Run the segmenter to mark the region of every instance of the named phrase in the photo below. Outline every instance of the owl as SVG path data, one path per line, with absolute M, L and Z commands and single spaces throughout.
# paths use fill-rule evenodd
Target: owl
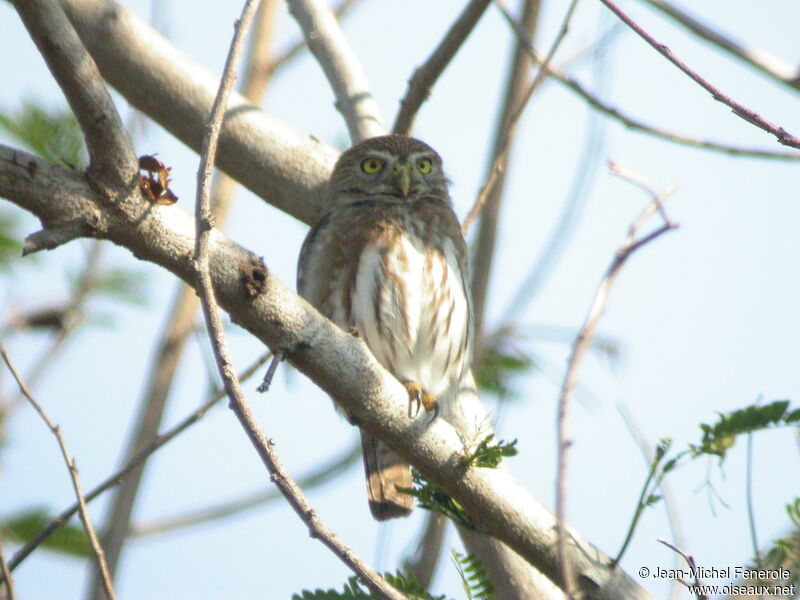
M 452 204 L 440 157 L 429 145 L 408 136 L 388 135 L 364 140 L 340 155 L 329 182 L 327 211 L 306 236 L 299 258 L 297 283 L 298 293 L 341 328 L 361 337 L 377 360 L 408 389 L 410 403 L 446 418 L 459 384 L 471 362 L 474 335 L 466 247 Z M 413 507 L 413 498 L 397 489 L 412 486 L 410 466 L 387 446 L 362 429 L 361 436 L 369 505 L 373 516 L 380 521 L 408 515 Z

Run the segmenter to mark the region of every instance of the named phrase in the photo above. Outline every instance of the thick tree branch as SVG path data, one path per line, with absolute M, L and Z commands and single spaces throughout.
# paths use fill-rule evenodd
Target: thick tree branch
M 53 423 L 41 406 L 32 396 L 2 344 L 0 344 L 0 354 L 17 384 L 21 392 L 38 414 L 55 437 L 68 470 L 74 493 L 77 499 L 81 521 L 100 570 L 103 575 L 103 584 L 105 592 L 109 600 L 115 600 L 115 594 L 106 563 L 105 556 L 89 516 L 85 498 L 83 494 L 76 464 L 74 459 L 69 452 L 59 427 Z M 11 581 L 5 568 L 3 574 L 7 582 Z
M 64 94 L 83 131 L 90 158 L 88 173 L 98 183 L 109 188 L 123 188 L 131 183 L 138 172 L 137 160 L 130 140 L 95 64 L 58 3 L 47 0 L 15 0 L 14 4 L 31 36 Z
M 766 51 L 759 48 L 748 48 L 731 37 L 710 26 L 667 0 L 641 0 L 646 4 L 660 11 L 701 39 L 708 42 L 730 54 L 744 63 L 753 67 L 773 80 L 787 86 L 795 91 L 800 91 L 800 68 L 790 64 Z
M 482 531 L 503 541 L 552 580 L 558 581 L 559 566 L 555 550 L 555 517 L 502 470 L 462 468 L 463 443 L 458 432 L 441 418 L 429 426 L 407 419 L 407 390 L 379 365 L 362 341 L 339 329 L 273 277 L 259 258 L 214 230 L 210 233 L 210 272 L 218 302 L 235 321 L 272 348 L 285 349 L 289 361 L 321 387 L 364 428 L 376 434 L 472 513 L 481 516 Z M 155 206 L 134 194 L 108 205 L 80 175 L 49 164 L 31 155 L 0 145 L 0 194 L 39 217 L 45 229 L 51 223 L 70 218 L 85 223 L 95 234 L 129 249 L 138 258 L 158 264 L 190 284 L 194 283 L 192 260 L 194 240 L 192 219 L 176 206 Z M 620 569 L 610 569 L 611 559 L 590 545 L 575 532 L 570 532 L 568 551 L 573 568 L 594 598 L 648 598 L 648 594 Z
M 800 140 L 786 131 L 784 128 L 777 126 L 750 109 L 740 104 L 722 92 L 673 54 L 667 46 L 657 41 L 644 30 L 610 0 L 599 0 L 605 5 L 622 21 L 653 48 L 704 89 L 712 95 L 713 99 L 729 107 L 738 116 L 766 132 L 776 137 L 779 143 L 793 148 L 800 149 Z
M 207 118 L 218 86 L 217 78 L 193 62 L 145 22 L 111 0 L 60 0 L 66 12 L 98 66 L 103 77 L 136 108 L 153 119 L 198 153 L 202 142 L 202 129 L 196 126 Z M 222 133 L 217 166 L 255 193 L 283 211 L 308 224 L 316 222 L 324 205 L 325 186 L 337 155 L 334 150 L 270 117 L 237 94 L 232 94 Z
M 415 118 L 421 105 L 429 96 L 433 86 L 458 51 L 469 36 L 492 0 L 471 0 L 448 31 L 437 47 L 424 64 L 415 70 L 410 80 L 406 94 L 400 102 L 400 107 L 393 128 L 393 133 L 403 135 L 411 135 Z
M 341 30 L 334 14 L 325 0 L 287 0 L 289 9 L 301 28 L 307 44 L 323 70 L 335 94 L 337 108 L 343 116 L 353 143 L 385 133 L 377 104 L 371 95 L 364 71 Z

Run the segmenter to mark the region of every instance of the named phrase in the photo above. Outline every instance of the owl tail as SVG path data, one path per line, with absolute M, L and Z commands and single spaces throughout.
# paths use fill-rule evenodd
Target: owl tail
M 373 437 L 370 433 L 362 431 L 361 436 L 363 457 L 366 476 L 369 507 L 374 518 L 379 521 L 408 516 L 413 508 L 413 497 L 398 490 L 397 487 L 406 488 L 412 488 L 412 478 L 410 466 L 398 455 L 382 442 Z

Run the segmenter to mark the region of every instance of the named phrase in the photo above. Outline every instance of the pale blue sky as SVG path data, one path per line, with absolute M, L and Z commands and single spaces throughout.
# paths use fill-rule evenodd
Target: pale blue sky
M 602 157 L 629 165 L 660 189 L 675 181 L 680 186 L 666 208 L 681 227 L 634 256 L 615 286 L 599 331 L 620 341 L 623 360 L 614 368 L 590 355 L 579 374 L 585 399 L 572 410 L 568 521 L 610 555 L 618 550 L 647 469 L 615 406 L 624 402 L 648 438 L 673 437 L 678 449 L 699 439 L 699 424 L 757 399 L 800 398 L 797 340 L 800 302 L 798 164 L 735 158 L 675 146 L 603 121 L 606 136 Z M 130 543 L 116 585 L 120 599 L 287 598 L 304 588 L 339 587 L 349 573 L 319 542 L 310 539 L 292 511 L 281 502 L 212 525 Z M 581 323 L 598 282 L 631 221 L 646 201 L 641 192 L 609 175 L 601 163 L 572 240 L 557 268 L 518 320 L 535 334 L 521 345 L 543 359 L 546 372 L 519 383 L 521 395 L 501 419 L 500 437 L 519 438 L 520 455 L 507 463 L 515 476 L 551 507 L 555 476 L 555 402 L 569 345 L 536 339 L 537 325 L 574 329 Z M 116 328 L 84 330 L 35 393 L 62 428 L 88 489 L 116 467 L 139 400 L 151 350 L 176 286 L 173 277 L 117 248 L 108 248 L 103 263 L 150 273 L 151 302 L 146 310 L 101 306 L 118 316 Z M 487 322 L 495 324 L 554 226 L 576 173 L 585 138 L 588 110 L 575 96 L 551 83 L 535 98 L 523 120 L 507 186 Z M 443 155 L 458 213 L 466 215 L 480 187 L 511 37 L 496 9 L 490 8 L 474 35 L 435 88 L 418 119 L 416 132 Z M 135 520 L 143 522 L 221 501 L 269 484 L 268 477 L 233 416 L 222 407 L 151 461 Z M 700 137 L 782 150 L 770 137 L 736 117 L 629 32 L 623 30 L 612 50 L 607 69 L 608 98 L 622 110 L 665 128 Z M 364 65 L 387 124 L 391 122 L 413 68 L 425 59 L 464 2 L 369 0 L 356 9 L 344 27 Z M 744 443 L 732 449 L 722 474 L 714 466 L 708 472 L 728 506 L 712 514 L 703 484 L 709 466 L 702 460 L 670 478 L 690 551 L 702 567 L 745 565 L 751 555 L 744 497 Z M 261 422 L 292 474 L 299 475 L 348 445 L 356 433 L 336 415 L 324 394 L 295 373 L 288 386 L 282 374 L 267 397 L 254 394 L 255 383 L 246 386 Z M 11 420 L 0 473 L 0 516 L 37 504 L 59 510 L 72 501 L 71 489 L 53 439 L 31 410 L 22 408 Z M 622 5 L 646 28 L 721 89 L 796 135 L 800 132 L 800 98 L 705 47 L 636 2 Z M 320 68 L 306 55 L 277 76 L 267 92 L 265 109 L 300 131 L 340 145 L 347 135 Z M 782 534 L 787 524 L 783 507 L 800 489 L 797 447 L 787 430 L 755 437 L 755 514 L 762 545 Z M 707 0 L 690 8 L 722 29 L 797 64 L 796 23 L 800 22 L 800 4 L 790 1 L 754 4 Z M 272 272 L 290 286 L 294 280 L 295 258 L 307 227 L 241 192 L 226 231 L 237 241 L 263 255 Z M 219 74 L 241 3 L 174 0 L 164 7 L 166 29 L 176 45 L 201 65 Z M 0 105 L 12 108 L 30 94 L 57 104 L 62 97 L 12 9 L 4 2 L 0 8 Z M 358 464 L 333 484 L 309 493 L 321 516 L 363 557 L 373 562 L 379 530 L 366 508 L 362 470 Z M 79 269 L 84 245 L 75 243 L 44 256 L 37 267 L 20 269 L 2 298 L 12 306 L 33 305 L 64 297 L 64 273 Z M 38 552 L 15 572 L 20 598 L 71 598 L 83 595 L 86 568 L 77 561 Z M 156 127 L 136 148 L 173 166 L 173 186 L 185 210 L 191 210 L 198 157 Z M 622 565 L 633 577 L 640 567 L 671 567 L 673 557 L 655 538 L 672 538 L 662 507 L 648 511 Z M 192 343 L 164 420 L 172 424 L 199 404 L 208 381 L 198 344 Z M 569 58 L 612 22 L 596 0 L 584 0 L 559 57 Z M 381 569 L 392 568 L 420 530 L 422 510 L 391 526 Z M 229 336 L 240 368 L 263 351 L 259 343 L 244 333 Z M 9 346 L 18 363 L 26 365 L 43 345 L 43 339 L 19 339 Z M 565 7 L 546 2 L 540 40 L 552 40 Z M 435 591 L 462 597 L 454 568 L 445 563 Z M 283 13 L 278 23 L 280 46 L 298 36 L 294 22 Z M 665 582 L 648 579 L 642 584 L 662 598 L 668 594 Z M 123 2 L 146 19 L 149 2 Z M 96 524 L 101 521 L 106 499 L 91 505 Z M 29 234 L 38 224 L 26 217 L 20 232 Z M 589 68 L 576 72 L 584 82 L 592 81 Z

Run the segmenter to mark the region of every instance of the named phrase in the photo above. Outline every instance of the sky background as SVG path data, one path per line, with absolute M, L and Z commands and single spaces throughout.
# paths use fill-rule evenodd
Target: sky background
M 572 235 L 558 263 L 529 302 L 512 310 L 513 320 L 528 334 L 518 345 L 535 357 L 541 369 L 517 382 L 518 397 L 501 410 L 488 398 L 502 439 L 518 438 L 520 454 L 506 463 L 515 476 L 548 506 L 553 507 L 555 476 L 555 406 L 571 338 L 583 320 L 598 283 L 631 222 L 648 200 L 641 191 L 609 174 L 604 162 L 611 158 L 637 171 L 657 189 L 679 184 L 666 209 L 681 227 L 636 254 L 617 280 L 598 332 L 619 342 L 622 352 L 616 363 L 591 354 L 580 370 L 578 399 L 572 411 L 567 521 L 609 555 L 619 550 L 647 468 L 616 407 L 625 405 L 648 440 L 671 437 L 677 450 L 700 440 L 699 424 L 757 399 L 800 398 L 798 330 L 800 297 L 798 163 L 735 158 L 667 143 L 592 116 L 581 100 L 552 82 L 536 96 L 523 117 L 507 182 L 487 318 L 489 326 L 502 322 L 524 276 L 538 259 L 580 174 L 588 175 L 589 187 Z M 116 587 L 120 599 L 288 598 L 305 588 L 340 587 L 350 573 L 308 532 L 285 503 L 279 501 L 213 524 L 131 541 L 124 555 Z M 82 330 L 34 393 L 62 429 L 87 490 L 119 466 L 149 367 L 151 351 L 177 287 L 173 276 L 109 244 L 102 264 L 148 274 L 148 307 L 121 307 L 106 300 L 91 306 L 114 317 L 115 327 Z M 496 8 L 492 7 L 436 86 L 418 118 L 415 133 L 443 155 L 458 215 L 466 216 L 480 188 L 513 38 Z M 743 145 L 783 150 L 772 138 L 732 114 L 627 30 L 618 31 L 601 67 L 579 62 L 572 71 L 626 113 L 677 132 Z M 270 485 L 266 472 L 232 414 L 220 407 L 150 460 L 133 520 L 140 524 L 230 499 Z M 425 60 L 465 2 L 363 0 L 343 25 L 363 64 L 386 123 L 391 123 L 413 69 Z M 752 553 L 745 502 L 745 443 L 738 443 L 721 468 L 702 459 L 669 477 L 689 551 L 704 568 L 748 565 Z M 259 418 L 292 475 L 299 476 L 348 448 L 357 433 L 336 415 L 326 395 L 298 374 L 282 368 L 269 395 L 255 395 L 256 381 L 244 386 Z M 61 511 L 74 497 L 53 437 L 30 408 L 22 407 L 12 415 L 0 460 L 0 518 L 35 505 Z M 796 135 L 800 132 L 800 98 L 696 40 L 637 2 L 623 2 L 621 6 L 651 33 L 730 96 Z M 368 514 L 361 464 L 355 464 L 332 483 L 309 491 L 311 502 L 336 533 L 379 570 L 394 569 L 419 534 L 424 511 L 381 528 Z M 264 110 L 300 131 L 340 148 L 347 133 L 320 68 L 305 54 L 276 76 L 266 94 Z M 788 523 L 783 508 L 800 490 L 798 447 L 789 430 L 754 436 L 754 515 L 762 547 L 785 533 Z M 758 4 L 707 0 L 690 5 L 693 12 L 720 29 L 797 65 L 800 61 L 796 35 L 800 4 L 790 0 Z M 175 0 L 160 5 L 159 25 L 182 52 L 213 73 L 220 74 L 241 3 Z M 261 255 L 278 279 L 293 286 L 296 256 L 308 228 L 242 190 L 225 230 L 233 239 Z M 64 99 L 12 8 L 2 2 L 0 14 L 0 107 L 13 109 L 30 96 L 60 106 Z M 0 289 L 6 314 L 65 299 L 69 275 L 80 270 L 88 245 L 74 242 L 37 260 L 25 259 Z M 79 598 L 85 594 L 87 567 L 81 561 L 38 551 L 14 572 L 19 598 Z M 157 154 L 171 169 L 179 206 L 192 211 L 198 156 L 155 125 L 136 144 L 137 154 Z M 200 336 L 190 344 L 165 416 L 164 427 L 177 422 L 204 400 L 209 383 L 207 342 Z M 673 539 L 662 505 L 647 511 L 621 566 L 634 576 L 641 566 L 671 568 L 674 556 L 655 539 Z M 598 1 L 583 0 L 555 63 L 570 59 L 616 23 Z M 47 344 L 45 337 L 18 336 L 8 341 L 10 353 L 24 370 Z M 239 369 L 264 351 L 259 342 L 234 328 L 228 337 Z M 548 48 L 567 7 L 545 1 L 538 41 Z M 454 567 L 445 560 L 433 590 L 457 598 L 463 597 Z M 602 132 L 598 169 L 589 172 L 581 159 L 590 126 Z M 284 48 L 300 34 L 283 8 L 277 24 L 277 48 Z M 668 595 L 668 582 L 649 578 L 640 582 L 660 598 Z M 103 522 L 108 496 L 90 505 L 96 526 Z M 143 19 L 150 14 L 150 2 L 122 2 Z M 39 229 L 36 220 L 24 215 L 18 230 L 21 237 Z M 709 498 L 707 477 L 727 506 Z M 9 394 L 10 379 L 3 373 L 0 383 Z M 452 530 L 447 545 L 461 548 Z M 130 108 L 117 97 L 125 119 Z M 4 201 L 0 209 L 22 213 Z

